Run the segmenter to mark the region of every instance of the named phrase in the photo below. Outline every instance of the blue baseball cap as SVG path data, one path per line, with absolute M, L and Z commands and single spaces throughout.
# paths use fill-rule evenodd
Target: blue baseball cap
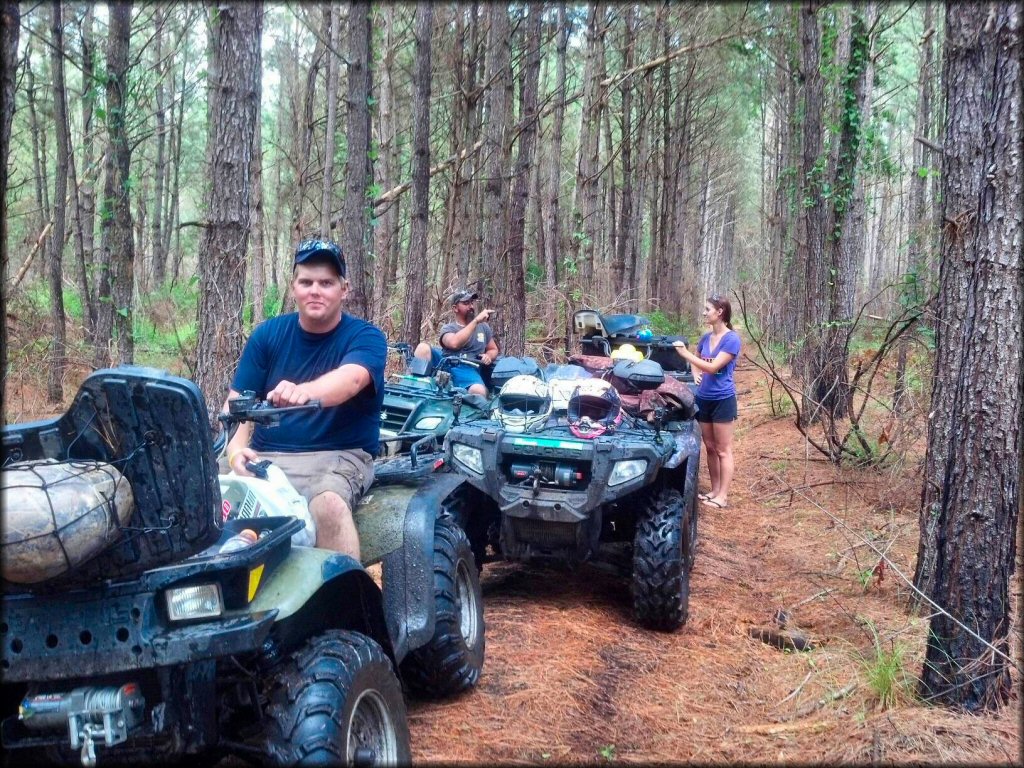
M 296 265 L 312 262 L 325 262 L 333 265 L 340 277 L 346 278 L 346 267 L 344 257 L 340 246 L 330 240 L 308 239 L 299 243 L 295 250 L 294 263 Z

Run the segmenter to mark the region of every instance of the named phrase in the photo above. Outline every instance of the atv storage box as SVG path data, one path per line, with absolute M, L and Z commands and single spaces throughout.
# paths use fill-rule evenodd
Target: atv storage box
M 57 418 L 3 427 L 1 456 L 4 464 L 48 459 L 108 465 L 117 470 L 130 487 L 135 506 L 126 523 L 110 514 L 109 522 L 117 528 L 106 547 L 100 547 L 94 557 L 33 589 L 50 588 L 137 576 L 144 571 L 189 556 L 213 544 L 220 535 L 222 524 L 219 489 L 206 406 L 199 388 L 190 381 L 153 369 L 128 366 L 94 372 L 84 381 L 67 413 Z
M 503 357 L 495 362 L 491 375 L 492 392 L 498 392 L 505 383 L 515 376 L 524 375 L 541 376 L 541 370 L 534 357 Z
M 603 315 L 594 310 L 579 310 L 574 315 L 574 328 L 580 339 L 581 353 L 585 355 L 597 355 L 610 356 L 614 350 L 629 343 L 650 359 L 658 363 L 666 373 L 689 373 L 689 364 L 672 348 L 675 341 L 686 343 L 686 337 L 677 335 L 655 335 L 649 331 L 650 321 L 646 316 L 621 314 Z

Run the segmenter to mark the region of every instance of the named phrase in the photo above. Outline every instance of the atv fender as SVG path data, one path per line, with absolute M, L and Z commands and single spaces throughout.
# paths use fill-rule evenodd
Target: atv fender
M 396 665 L 402 659 L 395 657 L 384 614 L 383 602 L 380 590 L 358 561 L 346 555 L 323 549 L 293 546 L 288 556 L 263 582 L 248 609 L 253 612 L 277 610 L 277 620 L 273 632 L 276 642 L 282 647 L 291 648 L 328 629 L 346 629 L 361 632 L 378 642 Z
M 387 626 L 397 658 L 401 661 L 409 651 L 421 647 L 432 638 L 435 628 L 433 573 L 434 524 L 443 500 L 466 481 L 459 475 L 454 473 L 433 474 L 429 480 L 418 487 L 408 489 L 411 494 L 407 504 L 402 532 L 402 546 L 386 554 L 383 559 L 383 597 Z

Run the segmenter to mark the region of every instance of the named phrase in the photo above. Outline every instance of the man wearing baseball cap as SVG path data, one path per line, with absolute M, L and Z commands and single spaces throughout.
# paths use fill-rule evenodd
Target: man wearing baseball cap
M 477 293 L 466 289 L 454 291 L 450 298 L 456 320 L 443 325 L 440 334 L 440 348 L 420 342 L 413 354 L 421 359 L 430 361 L 433 369 L 443 357 L 463 354 L 477 358 L 484 365 L 492 365 L 499 353 L 490 325 L 487 321 L 493 313 L 493 309 L 476 310 Z M 451 368 L 452 380 L 455 386 L 467 389 L 471 393 L 487 396 L 487 390 L 478 369 L 472 365 L 456 364 Z
M 238 475 L 251 475 L 245 464 L 265 458 L 278 465 L 298 492 L 306 498 L 317 529 L 316 546 L 360 558 L 359 543 L 351 512 L 373 481 L 373 457 L 377 455 L 387 349 L 384 333 L 373 324 L 343 312 L 342 307 L 350 288 L 341 247 L 329 240 L 313 239 L 301 241 L 295 252 L 291 289 L 298 311 L 268 319 L 256 327 L 246 343 L 232 383 L 229 398 L 250 389 L 276 406 L 301 405 L 318 398 L 322 408 L 285 415 L 275 428 L 242 424 L 227 447 L 227 465 Z

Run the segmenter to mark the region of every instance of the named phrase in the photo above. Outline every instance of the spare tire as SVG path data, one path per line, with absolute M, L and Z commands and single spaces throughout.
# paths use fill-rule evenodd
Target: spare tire
M 134 496 L 129 482 L 114 466 L 103 462 L 42 460 L 8 465 L 0 473 L 0 483 L 4 512 L 1 517 L 0 572 L 4 581 L 19 584 L 37 584 L 64 574 L 93 558 L 118 540 L 123 525 L 127 524 L 134 510 Z

